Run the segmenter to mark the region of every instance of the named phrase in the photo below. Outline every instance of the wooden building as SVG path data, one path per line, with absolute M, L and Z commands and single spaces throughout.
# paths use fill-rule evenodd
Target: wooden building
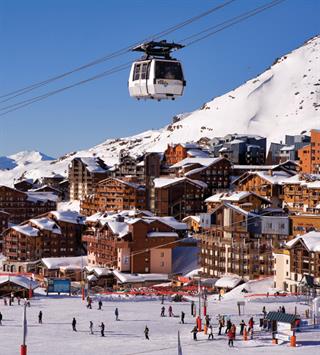
M 162 177 L 154 179 L 154 187 L 151 196 L 151 200 L 150 204 L 152 212 L 159 216 L 172 216 L 180 220 L 189 215 L 193 215 L 204 211 L 205 207 L 203 202 L 207 186 L 204 182 L 190 179 L 186 177 L 176 178 L 167 178 Z
M 202 151 L 201 147 L 198 144 L 194 143 L 179 143 L 177 144 L 168 144 L 167 148 L 164 153 L 164 161 L 165 165 L 170 166 L 179 162 L 186 158 L 191 157 L 207 157 L 210 155 L 206 152 Z
M 78 157 L 73 159 L 69 165 L 68 170 L 69 190 L 69 194 L 70 200 L 80 200 L 86 197 L 86 196 L 94 193 L 98 182 L 108 177 L 109 176 L 108 167 L 100 158 L 96 157 Z
M 22 222 L 33 217 L 47 212 L 56 209 L 56 202 L 57 198 L 50 193 L 38 192 L 25 192 L 21 191 L 5 186 L 0 186 L 0 210 L 9 213 L 10 217 L 10 222 L 17 224 Z
M 244 174 L 237 179 L 233 183 L 236 189 L 240 191 L 250 191 L 255 193 L 266 198 L 271 201 L 273 207 L 282 207 L 282 197 L 283 181 L 292 176 L 284 171 L 270 171 L 268 172 L 260 171 L 257 172 L 249 172 Z
M 275 287 L 291 292 L 300 292 L 303 287 L 303 279 L 307 276 L 312 278 L 316 284 L 320 285 L 320 232 L 311 231 L 311 232 L 298 236 L 286 243 L 285 248 L 275 251 Z
M 36 263 L 39 259 L 49 257 L 61 257 L 81 255 L 83 252 L 81 236 L 85 226 L 83 217 L 76 212 L 66 211 L 54 211 L 44 215 L 27 221 L 20 225 L 14 226 L 6 230 L 3 234 L 3 253 L 6 259 L 3 265 L 4 271 L 11 271 L 26 272 L 35 271 Z
M 320 232 L 320 215 L 318 214 L 312 214 L 300 213 L 298 214 L 289 216 L 291 224 L 291 233 L 294 238 L 298 235 L 300 235 L 305 234 L 311 231 L 316 231 Z
M 114 268 L 120 271 L 135 273 L 165 273 L 167 274 L 172 272 L 172 248 L 176 246 L 180 240 L 185 234 L 187 227 L 184 223 L 180 223 L 172 218 L 151 217 L 135 218 L 126 218 L 120 215 L 115 215 L 108 218 L 98 219 L 95 223 L 91 220 L 87 221 L 88 227 L 83 237 L 83 241 L 87 242 L 88 256 L 88 266 L 93 267 L 97 266 L 102 267 Z
M 97 184 L 96 193 L 88 196 L 80 202 L 81 213 L 87 216 L 89 216 L 97 212 L 129 210 L 132 209 L 140 209 L 142 210 L 146 208 L 146 191 L 144 186 L 139 184 L 134 177 L 128 177 L 121 179 L 111 177 L 101 181 Z
M 270 210 L 268 214 L 262 210 L 260 214 L 249 212 L 238 206 L 225 202 L 211 212 L 211 226 L 202 230 L 197 236 L 201 242 L 201 267 L 203 267 L 203 274 L 208 277 L 220 277 L 226 274 L 234 274 L 246 279 L 253 279 L 265 276 L 269 276 L 273 275 L 273 258 L 272 253 L 274 247 L 278 247 L 284 241 L 286 241 L 289 234 L 289 221 L 287 216 L 273 216 Z

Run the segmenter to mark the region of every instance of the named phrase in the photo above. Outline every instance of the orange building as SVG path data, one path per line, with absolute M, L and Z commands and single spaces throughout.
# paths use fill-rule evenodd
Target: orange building
M 304 173 L 314 174 L 318 174 L 320 171 L 320 130 L 314 129 L 311 132 L 311 144 L 308 145 L 298 150 L 298 155 L 300 163 L 300 171 Z
M 320 230 L 320 216 L 318 215 L 303 214 L 299 214 L 297 215 L 293 215 L 289 217 L 290 221 L 291 221 L 292 233 L 293 237 L 307 233 L 311 231 L 315 231 L 319 232 Z

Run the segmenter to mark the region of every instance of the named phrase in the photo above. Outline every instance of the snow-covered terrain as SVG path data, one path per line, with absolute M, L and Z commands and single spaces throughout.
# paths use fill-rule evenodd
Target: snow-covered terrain
M 285 134 L 299 134 L 301 131 L 319 127 L 320 109 L 320 35 L 308 41 L 304 45 L 290 53 L 276 60 L 270 68 L 255 78 L 248 81 L 239 87 L 205 104 L 199 109 L 191 113 L 178 115 L 174 118 L 174 122 L 159 130 L 149 131 L 130 137 L 114 139 L 110 139 L 88 150 L 71 153 L 54 161 L 25 158 L 18 160 L 12 156 L 0 158 L 0 169 L 12 169 L 0 172 L 0 184 L 12 185 L 14 179 L 23 178 L 35 178 L 57 174 L 66 175 L 68 163 L 76 156 L 98 156 L 105 160 L 108 165 L 113 165 L 118 159 L 120 150 L 124 149 L 134 156 L 138 155 L 146 151 L 163 151 L 169 143 L 196 141 L 204 137 L 210 138 L 236 132 L 241 133 L 256 134 L 267 137 L 269 142 L 282 140 Z
M 284 304 L 283 300 L 275 297 L 266 304 L 262 302 L 247 302 L 244 307 L 244 315 L 238 317 L 237 300 L 236 296 L 226 300 L 208 302 L 208 313 L 212 319 L 214 340 L 209 341 L 207 336 L 202 332 L 198 334 L 198 341 L 193 341 L 191 331 L 195 324 L 195 319 L 190 314 L 190 302 L 171 302 L 166 298 L 164 305 L 168 316 L 168 306 L 172 306 L 175 317 L 160 317 L 161 303 L 160 299 L 148 298 L 144 296 L 128 297 L 127 301 L 123 302 L 121 297 L 117 300 L 102 296 L 103 303 L 102 310 L 98 310 L 97 300 L 100 296 L 95 296 L 92 309 L 87 309 L 85 304 L 80 297 L 58 296 L 46 296 L 39 294 L 31 302 L 31 308 L 27 307 L 28 333 L 27 337 L 28 353 L 34 355 L 53 354 L 60 355 L 64 354 L 75 355 L 93 354 L 97 355 L 104 354 L 130 355 L 141 354 L 162 354 L 166 355 L 177 354 L 177 332 L 180 331 L 182 352 L 184 355 L 193 354 L 217 354 L 227 351 L 237 351 L 237 354 L 293 354 L 306 355 L 312 353 L 317 354 L 320 345 L 319 336 L 320 329 L 310 329 L 297 333 L 297 348 L 290 348 L 287 342 L 277 345 L 271 345 L 271 334 L 259 329 L 259 320 L 262 315 L 262 307 L 266 305 L 266 311 L 275 311 Z M 18 353 L 22 338 L 22 306 L 18 306 L 16 302 L 11 306 L 5 306 L 1 301 L 0 310 L 3 315 L 2 327 L 0 325 L 1 354 L 12 355 Z M 234 350 L 228 348 L 226 335 L 217 336 L 217 315 L 223 315 L 237 325 L 237 333 Z M 255 323 L 253 340 L 244 341 L 239 334 L 239 324 L 242 318 L 247 322 L 252 315 Z M 285 304 L 287 313 L 294 313 L 296 306 L 298 314 L 304 316 L 307 305 L 296 300 Z M 77 321 L 77 332 L 72 332 L 71 323 L 74 316 Z M 103 322 L 105 326 L 105 337 L 101 337 L 99 325 Z M 150 340 L 144 339 L 144 329 L 147 324 L 149 331 Z M 180 324 L 180 317 L 181 311 L 186 312 L 185 324 Z M 41 309 L 43 316 L 43 324 L 38 324 L 38 314 Z M 94 329 L 94 334 L 90 335 L 89 326 L 89 321 L 93 321 Z M 119 309 L 119 321 L 115 321 L 115 307 Z M 257 282 L 255 290 L 261 291 Z

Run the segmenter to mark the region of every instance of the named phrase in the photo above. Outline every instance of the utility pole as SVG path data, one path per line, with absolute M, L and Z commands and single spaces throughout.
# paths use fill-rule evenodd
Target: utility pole
M 24 303 L 23 312 L 23 339 L 22 344 L 20 348 L 20 355 L 27 355 L 27 347 L 26 343 L 27 329 L 27 323 L 26 312 L 27 302 Z

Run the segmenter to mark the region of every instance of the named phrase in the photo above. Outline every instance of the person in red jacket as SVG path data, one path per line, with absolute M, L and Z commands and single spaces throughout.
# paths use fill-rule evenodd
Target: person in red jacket
M 230 329 L 227 334 L 228 339 L 228 343 L 229 347 L 233 347 L 234 345 L 233 343 L 235 335 L 233 331 Z

